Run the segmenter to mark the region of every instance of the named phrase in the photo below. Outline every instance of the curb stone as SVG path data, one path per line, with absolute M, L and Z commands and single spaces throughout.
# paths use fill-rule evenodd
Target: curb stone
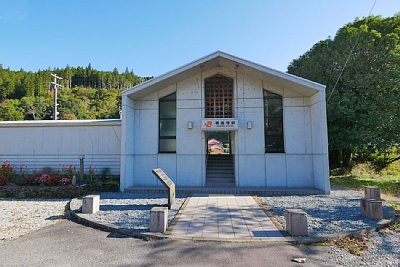
M 309 244 L 325 242 L 349 236 L 356 236 L 364 233 L 368 233 L 379 230 L 388 226 L 396 219 L 396 215 L 389 219 L 381 220 L 376 226 L 334 234 L 316 237 L 291 237 L 287 235 L 283 238 L 252 239 L 244 238 L 243 239 L 217 238 L 189 237 L 184 237 L 172 236 L 170 227 L 175 225 L 180 213 L 180 210 L 171 223 L 166 232 L 166 234 L 141 231 L 129 229 L 97 221 L 89 217 L 88 215 L 80 213 L 81 206 L 74 206 L 74 203 L 79 201 L 79 198 L 74 198 L 67 203 L 65 213 L 65 217 L 72 217 L 73 221 L 97 229 L 104 231 L 146 240 L 161 240 L 165 239 L 178 240 L 185 240 L 209 242 L 221 242 L 244 243 L 249 243 L 286 242 L 298 245 L 303 244 L 307 245 Z M 185 208 L 190 197 L 189 195 L 180 208 Z M 263 210 L 265 213 L 265 207 L 260 206 Z
M 89 217 L 88 215 L 80 213 L 82 207 L 73 206 L 74 202 L 78 202 L 80 199 L 75 198 L 68 202 L 68 206 L 69 210 L 67 211 L 75 222 L 97 229 L 104 231 L 118 234 L 147 240 L 156 239 L 154 240 L 159 240 L 169 238 L 161 233 L 146 232 L 137 230 L 132 230 L 125 228 L 97 221 Z
M 172 228 L 174 227 L 181 216 L 182 214 L 181 210 L 184 210 L 188 204 L 190 200 L 193 197 L 190 195 L 188 196 L 187 196 L 184 202 L 181 206 L 179 210 L 175 216 L 171 223 L 168 227 L 166 233 L 165 231 L 165 235 L 169 235 L 170 238 L 171 236 Z

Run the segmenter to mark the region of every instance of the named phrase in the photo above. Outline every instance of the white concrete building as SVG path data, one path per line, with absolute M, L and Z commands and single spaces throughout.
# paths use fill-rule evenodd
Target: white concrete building
M 64 165 L 79 165 L 79 155 L 85 155 L 85 167 L 92 165 L 98 172 L 103 168 L 110 168 L 112 174 L 120 174 L 121 190 L 133 187 L 161 186 L 150 170 L 161 167 L 176 184 L 177 188 L 184 187 L 252 187 L 273 189 L 284 188 L 315 188 L 328 193 L 330 189 L 329 180 L 325 86 L 285 73 L 274 70 L 222 52 L 216 52 L 123 92 L 122 99 L 123 106 L 122 120 L 74 121 L 44 121 L 0 122 L 0 161 L 7 160 L 16 165 L 25 164 L 31 169 L 46 167 L 60 168 Z
M 121 136 L 121 190 L 132 187 L 155 186 L 159 185 L 150 170 L 157 167 L 164 169 L 178 187 L 231 186 L 242 187 L 285 188 L 307 187 L 329 192 L 328 148 L 325 94 L 325 86 L 296 76 L 274 70 L 222 52 L 216 52 L 123 92 L 122 100 L 123 104 Z M 223 147 L 216 147 L 216 139 L 221 142 Z

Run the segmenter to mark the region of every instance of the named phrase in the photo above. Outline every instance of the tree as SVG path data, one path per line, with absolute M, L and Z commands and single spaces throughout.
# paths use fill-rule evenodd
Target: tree
M 330 153 L 332 163 L 340 162 L 347 166 L 352 157 L 378 152 L 387 155 L 390 149 L 400 144 L 400 14 L 390 18 L 372 17 L 357 19 L 352 23 L 346 25 L 338 31 L 334 39 L 329 38 L 319 42 L 303 55 L 292 61 L 288 68 L 288 72 L 327 85 L 327 109 Z M 334 91 L 332 91 L 349 55 L 348 63 L 339 80 Z M 358 43 L 350 55 L 350 52 L 358 39 Z
M 40 120 L 51 119 L 52 111 L 52 98 L 50 97 L 44 98 L 46 97 L 23 97 L 20 102 L 20 107 L 22 111 L 23 109 L 25 116 L 25 120 Z
M 6 100 L 0 103 L 0 120 L 9 121 L 15 121 L 22 120 L 24 119 L 24 115 L 22 111 L 19 107 L 19 100 Z

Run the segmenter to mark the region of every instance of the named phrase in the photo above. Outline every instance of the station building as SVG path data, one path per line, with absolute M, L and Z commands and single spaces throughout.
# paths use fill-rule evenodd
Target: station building
M 236 187 L 259 187 L 282 188 L 309 187 L 329 192 L 328 150 L 325 93 L 325 86 L 290 74 L 285 73 L 218 51 L 125 91 L 122 96 L 123 110 L 121 133 L 121 189 L 144 186 L 156 186 L 158 182 L 153 176 L 150 170 L 157 167 L 162 168 L 178 186 L 211 187 L 225 186 Z

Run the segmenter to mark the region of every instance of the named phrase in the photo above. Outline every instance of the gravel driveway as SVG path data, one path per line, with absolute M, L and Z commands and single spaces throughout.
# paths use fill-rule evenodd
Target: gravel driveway
M 36 199 L 22 200 L 0 199 L 0 241 L 13 239 L 54 223 L 61 218 L 64 213 L 65 207 L 69 200 L 56 199 L 44 200 Z

